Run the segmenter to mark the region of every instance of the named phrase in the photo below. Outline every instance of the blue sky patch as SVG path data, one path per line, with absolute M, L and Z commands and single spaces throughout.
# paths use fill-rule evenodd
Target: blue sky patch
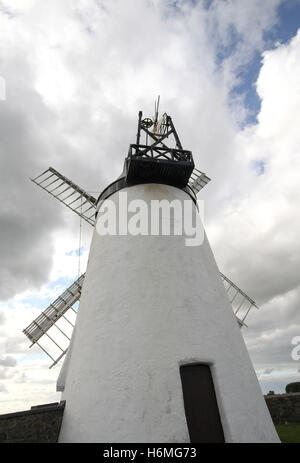
M 57 292 L 57 288 L 60 287 L 61 289 L 61 293 L 67 289 L 71 285 L 75 279 L 65 277 L 61 277 L 56 280 L 49 283 L 48 288 L 53 291 L 53 295 L 47 296 L 37 296 L 31 295 L 24 298 L 20 300 L 20 303 L 27 305 L 29 310 L 33 307 L 41 309 L 42 312 L 44 310 L 58 297 Z M 13 308 L 13 304 L 12 306 L 9 308 Z
M 259 74 L 262 63 L 261 51 L 257 50 L 251 61 L 241 68 L 237 75 L 240 82 L 231 91 L 228 98 L 233 101 L 236 96 L 242 97 L 244 105 L 248 112 L 246 120 L 242 121 L 242 126 L 257 123 L 257 116 L 261 107 L 261 102 L 256 90 L 255 84 Z M 277 11 L 279 19 L 278 24 L 271 30 L 265 32 L 264 37 L 266 44 L 265 49 L 269 50 L 274 48 L 279 41 L 282 44 L 287 42 L 295 36 L 300 26 L 300 0 L 286 0 L 279 6 Z M 233 26 L 230 31 L 230 44 L 225 47 L 220 47 L 217 54 L 217 65 L 220 67 L 224 60 L 230 56 L 234 55 L 234 53 L 240 38 Z M 211 3 L 208 3 L 208 9 Z
M 261 161 L 255 161 L 252 163 L 252 167 L 256 172 L 258 176 L 263 175 L 265 171 L 265 165 L 264 161 L 260 160 Z
M 234 87 L 230 93 L 230 96 L 233 97 L 236 95 L 243 95 L 244 100 L 244 104 L 248 111 L 247 119 L 244 121 L 244 125 L 250 124 L 257 123 L 257 116 L 260 110 L 261 106 L 261 101 L 257 93 L 255 84 L 257 80 L 261 66 L 261 54 L 257 51 L 251 62 L 250 62 L 245 66 L 241 69 L 237 76 L 240 81 L 238 85 Z
M 81 247 L 79 248 L 81 249 L 76 249 L 69 251 L 64 254 L 67 256 L 72 256 L 74 255 L 79 256 L 79 252 L 81 256 L 84 250 L 84 246 Z
M 279 41 L 280 43 L 284 43 L 288 42 L 291 38 L 295 36 L 297 32 L 300 27 L 300 0 L 285 0 L 278 8 L 278 15 L 280 19 L 279 23 L 275 26 L 273 30 L 269 31 L 265 34 L 265 39 L 275 41 L 273 42 Z

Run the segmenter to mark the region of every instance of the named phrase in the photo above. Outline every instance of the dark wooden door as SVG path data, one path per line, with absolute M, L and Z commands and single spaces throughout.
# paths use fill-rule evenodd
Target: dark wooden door
M 202 443 L 209 442 L 220 443 L 225 442 L 224 435 L 217 403 L 212 376 L 209 365 L 203 364 L 188 364 L 180 367 L 180 372 L 182 384 L 185 411 L 190 438 L 191 443 Z

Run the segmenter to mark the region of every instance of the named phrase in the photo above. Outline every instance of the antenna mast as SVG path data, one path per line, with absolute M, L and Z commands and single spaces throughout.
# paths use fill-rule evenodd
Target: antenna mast
M 153 124 L 154 124 L 153 131 L 153 133 L 157 133 L 158 129 L 158 115 L 160 99 L 160 95 L 159 94 L 157 101 L 156 103 L 155 101 L 155 112 Z

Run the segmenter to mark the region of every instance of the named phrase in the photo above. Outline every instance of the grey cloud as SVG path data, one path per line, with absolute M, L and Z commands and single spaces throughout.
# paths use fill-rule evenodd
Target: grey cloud
M 7 389 L 7 387 L 3 384 L 0 383 L 0 392 L 3 393 L 4 391 L 4 393 L 8 392 Z
M 234 199 L 239 197 L 238 185 L 246 196 L 252 187 L 247 166 L 236 154 L 234 140 L 237 130 L 233 117 L 240 118 L 237 109 L 233 116 L 228 107 L 228 95 L 237 82 L 236 73 L 256 52 L 265 48 L 264 34 L 276 24 L 277 0 L 265 3 L 255 0 L 248 9 L 243 2 L 215 2 L 207 11 L 198 4 L 180 2 L 176 13 L 170 2 L 156 1 L 156 8 L 148 1 L 124 2 L 108 2 L 104 10 L 91 3 L 52 0 L 45 5 L 46 13 L 35 8 L 23 17 L 17 6 L 11 12 L 19 19 L 11 33 L 18 31 L 13 47 L 3 36 L 3 49 L 8 48 L 1 70 L 7 85 L 7 100 L 0 103 L 0 194 L 0 221 L 1 241 L 0 298 L 9 299 L 25 289 L 36 289 L 49 279 L 56 231 L 73 229 L 76 217 L 29 181 L 29 177 L 37 175 L 50 165 L 87 190 L 99 191 L 120 174 L 129 143 L 134 142 L 138 110 L 143 109 L 145 115 L 152 117 L 154 97 L 161 93 L 161 109 L 171 113 L 185 149 L 192 149 L 198 167 L 212 177 L 212 182 L 200 195 L 206 202 L 208 225 L 222 230 L 221 237 L 212 241 L 213 249 L 222 270 L 262 306 L 262 310 L 249 315 L 249 329 L 242 330 L 254 364 L 268 370 L 280 365 L 295 365 L 290 358 L 290 340 L 292 335 L 299 335 L 298 294 L 292 299 L 288 293 L 297 292 L 300 263 L 293 236 L 288 240 L 274 240 L 274 233 L 246 234 L 235 219 L 236 234 L 232 228 L 232 215 L 228 224 L 221 213 L 229 202 L 234 209 Z M 48 82 L 51 92 L 61 91 L 61 97 L 49 103 L 41 91 L 37 91 L 39 68 L 44 56 L 54 65 L 47 68 L 55 82 Z M 240 40 L 232 53 L 218 67 L 215 54 L 222 46 L 227 52 L 232 41 L 231 29 L 238 32 Z M 25 337 L 9 337 L 7 344 L 7 353 L 24 352 Z M 66 94 L 69 86 L 75 89 L 70 98 Z M 290 225 L 287 217 L 283 225 L 284 230 Z M 242 217 L 247 223 L 250 217 L 246 213 Z M 276 299 L 275 295 L 284 296 L 284 300 Z M 47 15 L 48 8 L 53 14 Z
M 16 373 L 15 369 L 13 369 L 10 367 L 1 367 L 0 370 L 0 379 L 11 379 L 15 377 Z
M 28 343 L 27 339 L 23 333 L 19 333 L 21 334 L 12 335 L 8 336 L 5 343 L 5 352 L 8 354 L 17 354 L 26 352 L 28 348 Z
M 0 359 L 0 365 L 6 367 L 13 367 L 17 365 L 17 362 L 15 358 L 11 356 L 6 356 L 1 358 Z
M 35 380 L 36 385 L 37 384 L 44 385 L 52 384 L 56 383 L 56 379 L 45 379 L 47 378 L 43 379 Z
M 47 111 L 39 97 L 34 93 L 25 89 L 10 87 L 17 82 L 10 83 L 8 78 L 9 87 L 8 92 L 8 99 L 0 105 L 0 155 L 1 159 L 0 182 L 1 197 L 0 212 L 0 221 L 1 239 L 0 248 L 1 258 L 0 281 L 0 299 L 9 299 L 22 290 L 32 287 L 38 287 L 47 279 L 51 266 L 53 248 L 51 234 L 59 225 L 59 211 L 54 211 L 54 205 L 42 202 L 29 180 L 29 176 L 40 170 L 43 156 L 47 153 L 48 147 L 41 139 L 40 132 L 45 132 L 45 125 L 49 124 L 49 119 L 44 117 Z
M 57 126 L 57 117 L 45 104 L 42 99 L 32 87 L 26 72 L 18 82 L 16 77 L 11 77 L 17 66 L 22 70 L 29 66 L 19 56 L 17 62 L 8 63 L 5 72 L 7 84 L 7 100 L 0 103 L 0 192 L 1 196 L 0 211 L 0 229 L 1 233 L 0 250 L 1 257 L 0 280 L 0 299 L 5 300 L 26 289 L 38 288 L 48 279 L 52 264 L 54 232 L 65 226 L 71 227 L 75 217 L 67 217 L 68 223 L 65 223 L 64 212 L 59 203 L 35 186 L 29 179 L 45 170 L 52 164 L 65 175 L 70 176 L 75 182 L 83 184 L 89 178 L 96 179 L 86 183 L 87 190 L 93 184 L 99 188 L 101 181 L 101 174 L 97 176 L 91 160 L 97 154 L 95 148 L 89 153 L 81 153 L 81 159 L 76 159 L 76 149 L 71 149 L 65 139 L 65 133 L 60 132 Z
M 277 375 L 270 374 L 265 377 L 261 377 L 259 378 L 261 387 L 263 393 L 266 394 L 271 390 L 272 390 L 276 393 L 285 393 L 285 389 L 286 385 L 292 382 L 294 382 L 299 381 L 300 377 L 300 376 L 296 371 L 293 375 L 293 373 L 289 373 Z

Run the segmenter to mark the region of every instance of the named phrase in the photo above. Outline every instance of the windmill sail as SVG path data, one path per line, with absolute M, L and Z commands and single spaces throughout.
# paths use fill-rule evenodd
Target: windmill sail
M 221 277 L 229 298 L 231 304 L 235 315 L 241 327 L 245 325 L 245 320 L 253 306 L 258 309 L 260 308 L 256 304 L 251 298 L 226 276 L 220 272 Z
M 91 225 L 95 227 L 95 210 L 97 200 L 80 187 L 66 177 L 61 174 L 50 166 L 45 172 L 30 180 L 61 202 Z M 188 184 L 195 194 L 196 196 L 202 188 L 204 188 L 211 179 L 195 167 L 189 180 Z
M 189 181 L 188 184 L 190 188 L 194 191 L 195 195 L 197 195 L 201 189 L 205 187 L 210 181 L 211 179 L 208 177 L 202 172 L 196 168 L 194 168 Z
M 95 225 L 95 213 L 96 199 L 70 180 L 51 167 L 49 167 L 46 171 L 31 180 L 37 185 L 46 191 L 65 205 L 93 226 Z
M 74 282 L 44 311 L 31 323 L 23 330 L 24 334 L 29 338 L 32 343 L 30 347 L 35 344 L 36 344 L 54 361 L 50 368 L 60 360 L 66 352 L 67 348 L 66 343 L 62 341 L 63 337 L 68 344 L 70 340 L 70 329 L 68 330 L 69 334 L 66 334 L 66 329 L 58 325 L 57 323 L 62 317 L 71 327 L 71 332 L 73 329 L 75 324 L 66 317 L 66 312 L 72 310 L 76 315 L 77 311 L 72 306 L 78 301 L 80 297 L 85 274 L 83 274 Z M 47 339 L 47 347 L 44 346 L 38 342 L 45 335 Z M 56 327 L 56 333 L 50 334 L 48 332 L 52 327 Z M 59 354 L 56 359 L 53 354 L 58 349 Z M 53 353 L 53 347 L 55 348 Z

